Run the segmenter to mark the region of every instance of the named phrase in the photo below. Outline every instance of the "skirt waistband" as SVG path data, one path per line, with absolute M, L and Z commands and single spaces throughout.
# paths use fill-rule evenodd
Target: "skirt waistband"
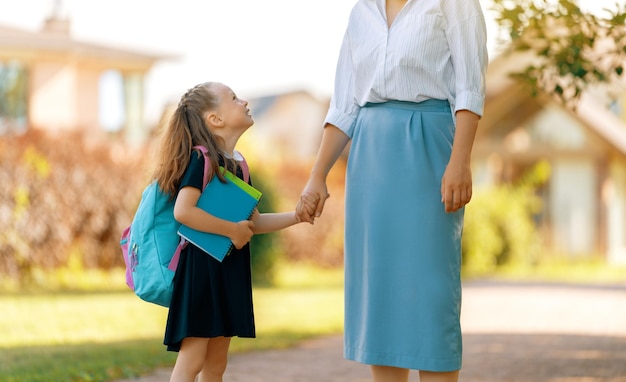
M 398 101 L 394 100 L 381 103 L 367 103 L 362 107 L 371 108 L 378 108 L 376 107 L 391 108 L 419 111 L 428 112 L 450 112 L 450 103 L 446 100 L 433 99 L 429 99 L 419 103 L 406 101 Z

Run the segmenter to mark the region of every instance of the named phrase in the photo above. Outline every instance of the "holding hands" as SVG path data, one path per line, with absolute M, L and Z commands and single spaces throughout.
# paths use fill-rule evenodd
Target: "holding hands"
M 299 222 L 307 222 L 313 224 L 317 208 L 320 202 L 320 198 L 319 194 L 312 192 L 308 191 L 304 191 L 301 195 L 296 207 L 296 217 Z
M 330 196 L 327 192 L 326 186 L 324 182 L 311 179 L 307 184 L 301 195 L 296 208 L 296 214 L 299 221 L 307 222 L 313 224 L 316 217 L 322 216 L 321 215 L 325 202 Z

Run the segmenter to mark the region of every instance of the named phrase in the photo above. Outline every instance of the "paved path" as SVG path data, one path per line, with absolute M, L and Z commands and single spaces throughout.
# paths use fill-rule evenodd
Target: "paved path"
M 465 284 L 462 317 L 464 337 L 464 364 L 460 382 L 626 382 L 626 285 L 582 286 L 523 283 L 474 282 Z M 292 349 L 246 353 L 231 356 L 224 382 L 370 382 L 369 367 L 342 359 L 342 340 L 340 335 L 307 341 Z M 168 382 L 169 370 L 160 370 L 150 376 L 117 382 Z M 420 381 L 415 371 L 410 378 L 411 382 Z

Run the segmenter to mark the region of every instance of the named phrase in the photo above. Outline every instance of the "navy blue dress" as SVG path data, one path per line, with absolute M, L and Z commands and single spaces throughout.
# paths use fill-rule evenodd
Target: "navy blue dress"
M 167 320 L 164 343 L 169 351 L 179 351 L 183 339 L 187 337 L 213 338 L 222 336 L 229 337 L 235 336 L 249 338 L 255 338 L 255 329 L 253 309 L 250 256 L 249 244 L 238 250 L 234 249 L 221 263 L 190 243 L 182 252 L 174 279 L 174 289 Z M 204 166 L 204 158 L 194 154 L 182 179 L 180 188 L 188 186 L 202 189 Z M 242 169 L 238 167 L 237 176 L 243 179 Z

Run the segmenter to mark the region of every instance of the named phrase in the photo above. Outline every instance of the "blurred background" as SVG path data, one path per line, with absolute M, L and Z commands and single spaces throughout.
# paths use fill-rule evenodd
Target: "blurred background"
M 222 81 L 249 102 L 255 122 L 238 145 L 248 160 L 255 185 L 264 192 L 262 211 L 286 211 L 294 208 L 316 154 L 333 84 L 336 59 L 353 0 L 319 0 L 311 3 L 286 0 L 193 1 L 151 0 L 0 0 L 0 307 L 22 306 L 44 315 L 58 315 L 60 310 L 40 311 L 19 298 L 25 295 L 57 296 L 74 293 L 116 293 L 116 301 L 127 297 L 119 239 L 123 228 L 130 224 L 143 188 L 149 181 L 155 136 L 171 108 L 188 88 L 205 81 Z M 501 0 L 481 0 L 487 18 L 490 58 L 486 104 L 473 154 L 475 196 L 466 210 L 466 226 L 463 241 L 463 274 L 466 280 L 493 278 L 614 283 L 626 283 L 626 93 L 622 75 L 625 52 L 623 1 L 539 1 L 535 4 L 563 4 L 544 25 L 532 16 L 532 7 Z M 331 196 L 323 215 L 314 226 L 299 225 L 279 233 L 254 237 L 254 281 L 264 294 L 273 288 L 342 287 L 344 155 L 328 179 Z M 33 332 L 14 323 L 21 320 L 24 312 L 16 308 L 0 322 L 14 334 L 0 348 L 18 348 L 46 344 L 98 340 L 98 335 L 52 340 L 39 337 L 49 326 Z M 575 25 L 604 16 L 603 39 L 575 33 Z M 153 339 L 163 329 L 162 311 L 146 338 Z M 606 55 L 594 42 L 607 39 L 613 41 Z M 532 39 L 520 38 L 520 22 L 530 27 Z M 330 333 L 341 329 L 340 310 L 329 329 Z M 584 60 L 576 54 L 580 49 L 595 52 Z M 111 342 L 135 336 L 102 339 Z
M 250 103 L 256 124 L 243 138 L 240 148 L 249 158 L 256 181 L 268 188 L 265 208 L 283 210 L 293 208 L 315 156 L 333 83 L 335 62 L 352 1 L 324 1 L 302 4 L 287 0 L 214 2 L 156 0 L 114 1 L 29 0 L 13 4 L 3 0 L 0 16 L 0 142 L 2 146 L 0 264 L 4 288 L 36 282 L 33 274 L 69 266 L 110 269 L 122 265 L 117 246 L 118 234 L 131 219 L 142 188 L 148 180 L 151 150 L 158 127 L 166 120 L 169 109 L 190 86 L 209 80 L 224 82 Z M 515 25 L 502 10 L 507 1 L 483 2 L 488 25 L 490 58 L 485 116 L 476 140 L 473 162 L 477 194 L 469 208 L 464 252 L 466 274 L 486 274 L 506 265 L 533 266 L 548 258 L 597 260 L 609 264 L 626 264 L 626 140 L 623 80 L 609 78 L 590 87 L 575 108 L 548 95 L 565 93 L 565 85 L 538 91 L 523 85 L 543 80 L 528 74 L 528 52 L 515 51 Z M 282 240 L 276 256 L 336 267 L 342 264 L 342 164 L 335 169 L 336 181 L 327 213 L 316 227 L 296 227 L 271 237 Z M 582 14 L 601 14 L 608 3 L 585 1 L 579 3 Z M 539 42 L 552 39 L 537 26 Z M 557 56 L 557 68 L 573 59 Z M 561 19 L 577 22 L 575 14 L 564 14 Z M 527 77 L 510 77 L 526 69 Z

